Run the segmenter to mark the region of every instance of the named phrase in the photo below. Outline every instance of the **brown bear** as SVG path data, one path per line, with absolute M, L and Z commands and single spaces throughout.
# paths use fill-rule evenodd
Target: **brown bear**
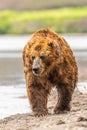
M 47 104 L 48 96 L 49 95 L 52 88 L 52 87 L 56 86 L 56 87 L 58 94 L 58 100 L 54 110 L 54 113 L 58 114 L 63 112 L 70 111 L 70 102 L 72 98 L 72 95 L 76 85 L 78 78 L 78 70 L 75 58 L 72 51 L 70 47 L 63 37 L 62 37 L 58 35 L 54 32 L 49 29 L 42 29 L 44 30 L 40 30 L 33 34 L 28 42 L 25 46 L 23 52 L 24 71 L 25 75 L 27 90 L 28 96 L 31 106 L 33 112 L 35 116 L 42 116 L 48 114 Z

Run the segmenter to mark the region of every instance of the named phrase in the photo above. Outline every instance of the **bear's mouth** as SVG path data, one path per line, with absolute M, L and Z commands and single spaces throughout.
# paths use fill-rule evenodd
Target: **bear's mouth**
M 39 75 L 40 71 L 40 69 L 38 68 L 33 68 L 32 70 L 34 75 Z

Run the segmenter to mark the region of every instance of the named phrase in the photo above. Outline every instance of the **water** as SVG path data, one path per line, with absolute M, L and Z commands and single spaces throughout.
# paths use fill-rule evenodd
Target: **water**
M 27 96 L 26 91 L 24 76 L 23 71 L 22 55 L 22 51 L 24 46 L 28 40 L 30 36 L 0 36 L 0 119 L 2 119 L 11 115 L 13 115 L 19 113 L 30 113 L 31 111 L 30 106 L 26 97 Z M 78 61 L 79 68 L 82 67 L 83 67 L 87 68 L 87 36 L 82 36 L 78 35 L 80 36 L 64 36 L 65 38 L 69 43 L 73 50 L 76 57 L 77 63 Z M 87 82 L 81 82 L 79 83 L 78 83 L 77 87 L 81 93 L 87 93 Z
M 84 94 L 85 92 L 87 95 L 87 82 L 79 82 L 77 85 L 78 90 L 82 93 Z
M 12 51 L 17 50 L 15 51 L 19 50 L 22 50 L 24 46 L 27 42 L 30 36 L 0 36 L 0 50 L 3 51 L 9 51 L 7 50 Z
M 30 36 L 0 36 L 0 58 L 16 58 L 20 57 L 21 59 L 22 55 L 22 51 L 24 47 L 24 46 L 27 42 L 29 40 Z M 64 35 L 66 36 L 63 36 L 69 44 L 75 53 L 76 56 L 79 57 L 83 58 L 87 58 L 87 35 L 85 35 L 79 36 L 81 35 L 74 36 L 70 36 Z
M 11 86 L 0 86 L 0 119 L 2 119 L 11 115 L 14 115 L 18 113 L 20 114 L 23 113 L 27 113 L 31 112 L 30 106 L 29 105 L 27 97 L 26 99 L 27 94 L 26 93 L 26 89 L 23 85 L 23 84 L 21 85 L 17 85 L 13 86 L 9 85 Z
M 27 42 L 29 40 L 30 36 L 0 36 L 0 51 L 9 51 L 7 50 L 12 51 L 17 50 L 15 51 L 19 50 L 22 50 L 24 46 Z M 74 49 L 80 50 L 78 49 L 83 50 L 83 49 L 86 50 L 87 48 L 87 35 L 85 35 L 79 36 L 81 35 L 73 36 L 67 36 L 65 35 L 64 37 L 68 43 L 69 43 L 73 50 Z

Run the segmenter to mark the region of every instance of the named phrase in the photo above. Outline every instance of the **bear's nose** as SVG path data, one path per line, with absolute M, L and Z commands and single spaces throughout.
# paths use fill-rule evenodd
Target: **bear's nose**
M 37 74 L 39 73 L 39 68 L 33 68 L 33 72 Z

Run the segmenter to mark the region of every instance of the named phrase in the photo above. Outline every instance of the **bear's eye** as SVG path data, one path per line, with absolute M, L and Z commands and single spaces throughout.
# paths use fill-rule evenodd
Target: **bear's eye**
M 35 58 L 35 56 L 30 57 L 32 58 L 33 61 Z
M 47 57 L 43 55 L 39 57 L 42 59 L 43 60 Z

